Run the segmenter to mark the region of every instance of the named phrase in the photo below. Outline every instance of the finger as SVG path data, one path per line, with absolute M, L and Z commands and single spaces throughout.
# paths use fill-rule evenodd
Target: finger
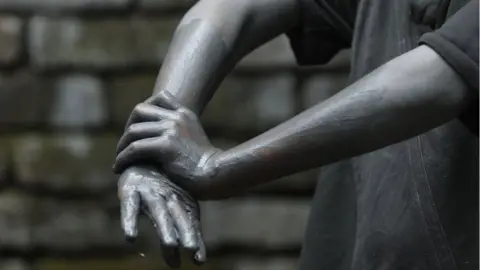
M 167 146 L 166 137 L 162 136 L 158 137 L 144 139 L 136 141 L 130 144 L 123 150 L 117 155 L 113 169 L 114 173 L 120 173 L 124 170 L 130 165 L 136 162 L 140 162 L 149 159 L 158 160 L 162 160 L 168 158 L 170 154 L 170 151 Z
M 120 139 L 117 145 L 116 154 L 120 153 L 126 147 L 133 142 L 138 140 L 155 137 L 161 136 L 164 131 L 172 127 L 174 123 L 168 120 L 161 120 L 163 121 L 151 122 L 137 123 L 130 125 Z
M 146 193 L 141 195 L 146 204 L 149 210 L 149 216 L 152 220 L 159 236 L 161 241 L 162 255 L 167 265 L 173 268 L 178 268 L 180 265 L 180 254 L 178 250 L 178 246 L 177 235 L 175 228 L 174 222 L 171 216 L 168 211 L 168 208 L 163 198 L 159 196 L 155 196 L 148 193 Z
M 173 95 L 166 91 L 162 91 L 157 95 L 153 97 L 149 100 L 147 101 L 151 104 L 154 105 L 170 110 L 177 110 L 183 107 L 173 96 Z
M 150 122 L 159 121 L 163 119 L 174 119 L 175 117 L 174 112 L 168 110 L 151 104 L 143 103 L 139 103 L 132 112 L 126 124 L 125 129 L 126 129 L 131 125 L 135 123 L 142 122 Z
M 203 234 L 200 227 L 198 227 L 197 232 L 197 239 L 199 248 L 198 249 L 194 256 L 194 258 L 193 260 L 195 264 L 200 265 L 204 264 L 206 261 L 207 257 L 207 253 L 206 248 L 203 237 Z
M 164 246 L 162 241 L 161 247 L 162 257 L 163 257 L 166 264 L 171 268 L 178 268 L 181 264 L 180 254 L 177 248 Z M 159 227 L 157 226 L 154 218 L 147 206 L 143 206 L 142 208 L 143 213 L 148 217 L 153 224 L 155 228 Z
M 137 230 L 137 218 L 139 213 L 140 203 L 140 197 L 136 190 L 129 188 L 122 188 L 120 193 L 121 209 L 121 220 L 122 228 L 124 232 L 126 239 L 130 241 L 134 241 L 136 239 L 138 231 Z
M 198 221 L 193 219 L 188 213 L 184 207 L 185 204 L 179 201 L 177 197 L 174 195 L 167 200 L 167 205 L 175 223 L 178 234 L 179 239 L 182 247 L 190 251 L 195 252 L 198 250 L 198 244 L 197 237 L 195 229 L 196 229 Z

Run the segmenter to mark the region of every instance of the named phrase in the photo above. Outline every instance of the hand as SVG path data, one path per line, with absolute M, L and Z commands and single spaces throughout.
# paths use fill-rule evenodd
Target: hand
M 151 169 L 144 167 L 129 167 L 120 177 L 118 184 L 118 193 L 121 204 L 121 222 L 126 238 L 133 241 L 137 235 L 137 217 L 140 210 L 148 216 L 156 229 L 162 244 L 162 253 L 166 263 L 173 268 L 177 268 L 181 265 L 179 249 L 181 248 L 193 253 L 193 261 L 198 265 L 203 264 L 206 260 L 206 251 L 201 230 L 200 219 L 200 211 L 198 203 L 185 191 L 170 181 L 163 175 Z
M 155 166 L 160 166 L 164 172 L 168 175 L 169 179 L 177 183 L 197 198 L 201 198 L 207 187 L 209 173 L 205 165 L 209 159 L 221 151 L 213 147 L 209 141 L 195 114 L 181 105 L 166 91 L 157 96 L 137 105 L 131 115 L 126 129 L 117 146 L 117 155 L 114 167 L 115 173 L 120 173 L 132 164 L 154 163 Z

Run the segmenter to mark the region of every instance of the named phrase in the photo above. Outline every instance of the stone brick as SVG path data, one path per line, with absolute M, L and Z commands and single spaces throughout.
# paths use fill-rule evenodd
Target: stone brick
M 45 79 L 39 77 L 26 69 L 9 75 L 0 75 L 0 130 L 8 130 L 14 127 L 36 125 L 44 122 L 48 113 L 52 96 L 52 92 Z
M 84 269 L 93 270 L 130 270 L 135 269 L 150 270 L 169 269 L 164 263 L 164 262 L 159 254 L 146 254 L 145 257 L 135 256 L 125 256 L 113 258 L 99 258 L 95 259 L 91 258 L 75 259 L 40 259 L 36 261 L 33 270 L 86 270 Z M 219 268 L 214 261 L 211 260 L 201 267 L 195 266 L 185 257 L 182 261 L 182 270 L 228 270 L 223 268 Z
M 115 124 L 123 127 L 127 120 L 135 105 L 143 101 L 152 95 L 156 77 L 155 73 L 150 75 L 137 75 L 111 78 L 108 83 L 110 100 L 111 103 L 112 119 Z
M 294 77 L 286 72 L 262 77 L 246 77 L 231 75 L 222 84 L 209 104 L 201 118 L 203 123 L 219 127 L 241 129 L 256 129 L 263 130 L 272 127 L 294 115 Z
M 219 202 L 208 202 L 202 203 L 202 221 L 205 238 L 209 247 L 227 243 L 258 248 L 285 248 L 300 247 L 303 237 L 307 219 L 309 212 L 309 200 L 298 200 L 285 198 L 287 199 L 238 199 Z
M 9 189 L 0 192 L 0 249 L 5 249 L 26 250 L 31 247 L 32 242 L 31 227 L 31 216 L 34 205 L 34 200 L 25 194 L 18 191 Z
M 10 179 L 6 178 L 10 176 L 7 175 L 8 171 L 8 168 L 10 164 L 11 153 L 10 142 L 9 138 L 5 136 L 1 136 L 3 137 L 0 137 L 0 191 L 9 183 L 7 182 L 12 179 Z
M 30 270 L 31 268 L 29 264 L 23 260 L 21 259 L 16 259 L 0 258 L 0 270 Z
M 266 249 L 299 248 L 303 239 L 304 230 L 309 211 L 309 204 L 308 200 L 283 199 L 238 199 L 219 202 L 202 202 L 202 227 L 208 251 L 218 249 L 225 245 L 232 245 L 242 247 L 254 247 L 258 249 Z M 32 221 L 34 225 L 32 235 L 36 247 L 48 247 L 53 250 L 66 251 L 77 251 L 89 248 L 128 248 L 120 229 L 119 212 L 116 207 L 107 207 L 100 202 L 80 202 L 71 203 L 44 199 L 36 203 L 36 210 Z M 160 252 L 160 242 L 154 228 L 149 220 L 143 217 L 139 224 L 139 235 L 135 245 L 135 251 L 146 254 L 147 258 L 153 254 Z
M 109 216 L 107 210 L 102 202 L 94 201 L 62 201 L 46 198 L 38 198 L 35 202 L 35 208 L 31 217 L 32 221 L 32 239 L 34 247 L 65 252 L 72 251 L 87 251 L 92 248 L 99 248 L 120 247 L 126 244 L 122 235 L 119 222 Z
M 306 80 L 304 85 L 302 97 L 302 102 L 305 109 L 313 106 L 327 99 L 335 94 L 346 86 L 348 81 L 348 73 L 334 73 L 320 72 Z
M 9 16 L 0 16 L 0 64 L 7 63 L 8 64 L 18 59 L 19 55 L 21 51 L 22 33 L 22 22 L 20 18 Z
M 31 12 L 55 12 L 95 10 L 114 9 L 126 8 L 130 1 L 131 0 L 70 0 L 66 1 L 62 0 L 0 0 L 0 10 L 12 11 Z
M 143 270 L 147 270 L 168 269 L 161 258 L 158 254 L 145 254 L 145 257 L 135 256 L 128 256 L 120 258 L 76 259 L 53 259 L 43 258 L 36 261 L 32 270 L 82 270 L 86 269 L 93 270 L 129 270 L 139 268 Z M 297 259 L 293 258 L 272 258 L 260 259 L 245 257 L 237 257 L 215 258 L 210 257 L 205 265 L 199 267 L 193 265 L 186 257 L 182 261 L 182 270 L 199 270 L 203 269 L 210 270 L 292 270 L 296 269 Z
M 55 86 L 55 95 L 50 114 L 50 121 L 54 127 L 60 127 L 79 128 L 86 127 L 98 127 L 107 122 L 107 106 L 104 94 L 105 92 L 101 81 L 95 77 L 79 74 L 74 74 L 60 79 Z
M 65 201 L 42 197 L 32 198 L 27 197 L 23 194 L 8 192 L 0 195 L 0 232 L 1 248 L 40 248 L 62 252 L 87 252 L 92 249 L 107 248 L 122 248 L 127 250 L 128 246 L 124 240 L 120 227 L 118 208 L 101 201 Z M 308 200 L 278 199 L 238 199 L 221 202 L 210 202 L 202 203 L 202 224 L 208 249 L 215 249 L 226 244 L 263 249 L 273 248 L 277 249 L 299 247 L 303 238 L 304 229 L 309 210 Z M 144 218 L 140 221 L 139 236 L 134 249 L 148 255 L 159 251 L 159 241 L 154 229 L 148 220 Z
M 15 201 L 7 196 L 0 196 L 0 202 L 5 202 L 0 209 L 0 232 L 10 233 L 0 235 L 0 248 L 5 245 L 9 247 L 15 243 L 15 248 L 27 247 L 42 249 L 61 254 L 82 252 L 87 254 L 101 250 L 134 251 L 145 253 L 160 252 L 160 242 L 152 225 L 145 217 L 141 216 L 139 226 L 139 235 L 134 247 L 127 243 L 122 232 L 119 219 L 118 200 L 110 201 L 110 198 L 99 200 L 72 200 L 56 199 L 43 196 L 31 198 L 27 196 L 28 207 L 24 210 L 17 201 L 21 202 L 26 197 L 21 197 Z
M 160 10 L 165 11 L 163 10 L 178 9 L 186 9 L 188 8 L 198 1 L 199 0 L 179 0 L 175 1 L 167 0 L 140 0 L 139 7 L 147 11 L 156 10 Z
M 116 182 L 116 176 L 110 171 L 113 163 L 115 154 L 115 148 L 118 138 L 114 136 L 106 135 L 99 137 L 90 137 L 80 134 L 72 134 L 44 136 L 37 134 L 30 134 L 16 137 L 12 141 L 14 170 L 19 182 L 28 187 L 35 188 L 40 187 L 54 192 L 81 193 L 97 194 L 110 190 L 114 193 Z
M 252 52 L 239 62 L 239 66 L 245 68 L 265 68 L 265 67 L 269 68 L 274 67 L 274 68 L 283 67 L 292 67 L 296 66 L 295 58 L 287 37 L 283 35 L 278 37 L 258 48 Z
M 232 245 L 240 247 L 254 247 L 258 249 L 269 249 L 296 248 L 300 247 L 303 237 L 309 210 L 309 201 L 300 199 L 255 199 L 248 198 L 214 202 L 201 202 L 202 227 L 208 251 L 218 249 L 225 245 Z M 159 252 L 159 239 L 150 221 L 142 217 L 139 228 L 139 238 L 135 244 L 140 252 Z M 120 226 L 117 210 L 115 216 L 113 226 Z
M 297 258 L 281 258 L 283 257 L 275 258 L 261 258 L 263 259 L 244 257 L 235 257 L 226 259 L 222 265 L 227 269 L 232 270 L 293 270 L 297 269 Z
M 139 18 L 132 18 L 128 20 L 117 19 L 85 20 L 70 18 L 55 19 L 43 17 L 35 17 L 30 21 L 29 34 L 30 43 L 28 48 L 33 64 L 45 68 L 64 66 L 83 66 L 99 68 L 130 68 L 140 65 L 150 65 L 155 66 L 159 65 L 167 50 L 173 32 L 178 22 L 178 18 L 164 18 L 160 19 L 154 18 L 147 19 Z
M 306 223 L 310 209 L 309 200 L 284 198 L 268 199 L 240 198 L 225 201 L 201 202 L 201 219 L 205 242 L 208 250 L 215 250 L 227 245 L 241 247 L 253 247 L 257 249 L 268 249 L 299 248 L 303 239 Z M 136 242 L 136 251 L 147 254 L 159 251 L 159 239 L 150 221 L 145 218 L 140 218 L 139 237 Z M 111 215 L 113 224 L 109 228 L 117 229 L 120 225 L 118 216 L 119 212 L 117 211 Z M 120 234 L 116 240 L 124 238 Z
M 272 126 L 292 116 L 294 112 L 293 103 L 293 94 L 294 78 L 288 74 L 282 73 L 278 75 L 269 75 L 265 77 L 248 77 L 230 76 L 224 81 L 207 107 L 201 118 L 203 124 L 229 128 L 244 128 L 248 129 L 257 128 L 264 129 Z M 111 78 L 109 85 L 112 107 L 112 118 L 116 124 L 123 126 L 126 122 L 134 106 L 151 96 L 155 82 L 156 75 L 146 75 L 129 76 L 122 78 Z

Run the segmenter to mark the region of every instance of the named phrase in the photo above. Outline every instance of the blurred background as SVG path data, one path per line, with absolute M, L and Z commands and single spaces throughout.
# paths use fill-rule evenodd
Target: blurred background
M 118 201 L 116 197 L 116 178 L 111 172 L 114 156 L 114 148 L 129 114 L 135 104 L 150 96 L 156 75 L 177 22 L 194 1 L 190 0 L 0 0 L 0 270 L 150 270 L 165 269 L 155 233 L 149 223 L 143 220 L 139 239 L 135 247 L 126 243 L 120 230 Z M 348 52 L 342 52 L 328 65 L 311 69 L 297 69 L 286 38 L 281 36 L 247 56 L 223 83 L 202 117 L 206 131 L 216 146 L 226 148 L 242 142 L 270 128 L 328 97 L 346 85 L 348 70 Z M 310 202 L 318 171 L 314 170 L 282 179 L 229 201 L 202 203 L 202 222 L 208 249 L 209 262 L 201 270 L 294 270 L 300 250 Z M 182 269 L 196 269 L 186 257 Z

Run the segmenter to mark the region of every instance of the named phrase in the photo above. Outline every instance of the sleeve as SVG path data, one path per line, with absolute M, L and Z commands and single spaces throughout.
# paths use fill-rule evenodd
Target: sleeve
M 472 0 L 464 6 L 447 20 L 440 28 L 434 31 L 423 35 L 420 40 L 420 44 L 424 44 L 430 47 L 438 53 L 472 88 L 478 90 L 479 86 L 479 70 L 478 66 L 479 60 L 479 0 Z
M 342 49 L 349 48 L 351 44 L 353 25 L 356 9 L 354 5 L 354 1 L 334 0 L 298 0 L 300 4 L 300 19 L 297 25 L 292 29 L 286 33 L 289 38 L 291 47 L 299 65 L 320 65 L 326 63 Z
M 472 0 L 454 14 L 437 30 L 423 35 L 420 40 L 420 44 L 424 44 L 430 47 L 438 53 L 475 91 L 477 97 L 459 118 L 472 132 L 478 136 L 479 130 L 479 107 L 478 100 L 479 78 L 479 70 L 478 66 L 479 60 L 479 0 Z

